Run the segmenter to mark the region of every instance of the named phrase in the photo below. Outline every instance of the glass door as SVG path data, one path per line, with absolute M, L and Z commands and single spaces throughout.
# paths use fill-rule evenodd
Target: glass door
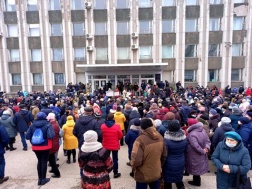
M 94 84 L 94 90 L 96 90 L 103 89 L 106 84 L 106 80 L 100 79 L 95 79 L 93 80 Z

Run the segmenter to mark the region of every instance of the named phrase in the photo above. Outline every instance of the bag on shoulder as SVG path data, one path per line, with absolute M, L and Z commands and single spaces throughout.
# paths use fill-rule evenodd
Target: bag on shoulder
M 42 144 L 45 140 L 44 141 L 43 133 L 41 129 L 42 128 L 36 128 L 33 134 L 31 139 L 31 143 L 34 145 Z
M 250 178 L 248 176 L 246 180 L 243 179 L 240 173 L 240 167 L 238 166 L 237 178 L 237 182 L 236 189 L 252 189 Z

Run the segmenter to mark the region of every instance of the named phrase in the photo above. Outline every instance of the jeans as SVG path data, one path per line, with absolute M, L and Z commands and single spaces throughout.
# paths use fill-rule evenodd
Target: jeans
M 5 168 L 5 163 L 4 154 L 0 154 L 0 178 L 1 180 L 4 176 Z
M 37 167 L 38 178 L 41 179 L 45 179 L 46 177 L 47 168 L 47 164 L 49 157 L 49 150 L 35 150 L 34 152 L 36 155 L 38 160 Z
M 150 189 L 160 189 L 160 181 L 158 180 L 156 181 L 154 181 L 150 183 L 142 183 L 136 182 L 136 189 L 147 189 L 147 187 L 148 185 Z
M 60 173 L 58 168 L 56 164 L 56 162 L 55 153 L 51 154 L 49 154 L 49 162 L 52 169 L 52 171 L 56 176 L 60 176 Z
M 23 145 L 23 148 L 27 148 L 27 145 L 25 137 L 26 136 L 25 132 L 20 132 L 21 141 Z
M 112 152 L 113 166 L 113 173 L 116 174 L 118 173 L 118 150 L 114 151 L 110 151 L 110 154 Z

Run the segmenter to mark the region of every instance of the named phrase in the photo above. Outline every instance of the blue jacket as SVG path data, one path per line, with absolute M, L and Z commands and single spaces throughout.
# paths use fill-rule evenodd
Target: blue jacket
M 29 122 L 33 122 L 34 118 L 32 114 L 32 113 L 27 110 L 21 109 L 19 112 L 15 113 L 13 120 L 14 123 L 17 127 L 17 131 L 20 132 L 26 132 L 28 129 L 28 124 Z M 22 117 L 21 115 L 22 113 Z
M 249 150 L 249 154 L 252 155 L 252 123 L 248 118 L 248 123 L 243 124 L 240 126 L 239 133 L 240 137 L 241 135 L 242 141 L 245 147 Z
M 4 126 L 10 138 L 14 138 L 17 134 L 17 130 L 15 124 L 13 123 L 13 119 L 10 115 L 4 114 L 2 116 L 1 115 L 0 124 Z
M 251 164 L 249 153 L 247 149 L 243 145 L 242 141 L 239 141 L 237 146 L 233 149 L 230 149 L 225 143 L 225 139 L 219 143 L 216 148 L 212 156 L 212 160 L 213 164 L 217 167 L 217 174 L 216 178 L 217 184 L 217 189 L 226 189 L 230 187 L 232 187 L 231 188 L 236 186 L 236 178 L 238 170 L 239 165 L 241 174 L 246 180 L 246 175 L 249 170 L 250 170 Z M 227 172 L 222 171 L 223 164 L 228 165 L 229 165 L 230 173 L 231 174 L 225 173 Z
M 140 131 L 140 127 L 133 125 L 131 125 L 130 128 L 127 133 L 125 137 L 125 142 L 128 146 L 128 157 L 130 161 L 131 159 L 131 154 L 133 146 L 134 143 L 136 139 L 140 134 L 141 130 Z
M 158 131 L 164 138 L 164 134 L 167 130 L 168 131 L 169 124 L 170 124 L 172 120 L 164 120 L 163 119 L 162 124 L 158 129 Z
M 231 123 L 230 123 L 235 130 L 235 132 L 238 132 L 238 120 L 242 117 L 242 113 L 237 114 L 231 113 L 233 114 L 230 114 L 229 118 L 231 119 Z
M 192 109 L 188 106 L 184 106 L 180 107 L 180 114 L 182 119 L 182 123 L 187 123 L 188 116 L 191 110 Z
M 166 131 L 164 135 L 164 140 L 166 147 L 167 153 L 167 157 L 162 169 L 163 169 L 162 172 L 164 177 L 164 181 L 167 182 L 173 183 L 182 182 L 183 178 L 183 174 L 185 166 L 185 155 L 187 151 L 187 142 L 186 137 L 183 131 L 179 130 L 178 132 L 172 132 Z
M 7 132 L 5 128 L 1 125 L 0 126 L 0 154 L 4 154 L 5 152 L 5 148 L 9 142 L 9 137 Z
M 231 125 L 232 124 L 223 124 L 215 130 L 212 140 L 212 146 L 215 148 L 218 144 L 220 142 L 225 138 L 225 132 L 234 131 L 234 130 Z

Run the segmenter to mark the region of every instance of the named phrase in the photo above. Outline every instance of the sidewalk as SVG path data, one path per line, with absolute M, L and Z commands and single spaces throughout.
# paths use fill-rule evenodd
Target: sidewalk
M 0 185 L 0 188 L 7 189 L 18 189 L 22 188 L 29 189 L 34 189 L 38 188 L 45 189 L 80 189 L 80 181 L 79 168 L 77 163 L 73 163 L 69 164 L 66 163 L 66 158 L 63 154 L 62 145 L 59 151 L 59 160 L 58 162 L 60 165 L 61 178 L 51 178 L 50 182 L 43 186 L 37 186 L 37 172 L 36 168 L 37 160 L 35 155 L 31 149 L 31 145 L 29 143 L 28 151 L 23 151 L 19 136 L 16 137 L 17 141 L 14 145 L 18 149 L 12 152 L 8 151 L 5 154 L 6 166 L 5 171 L 5 175 L 10 177 L 9 181 L 5 182 L 4 184 Z M 119 150 L 119 171 L 123 175 L 119 178 L 115 179 L 113 177 L 113 173 L 111 173 L 111 181 L 112 189 L 135 189 L 135 182 L 133 178 L 129 176 L 131 168 L 125 164 L 128 160 L 127 150 L 127 146 L 125 145 Z M 202 176 L 201 175 L 202 183 L 201 187 L 195 187 L 188 184 L 187 181 L 191 180 L 193 176 L 184 177 L 185 189 L 216 189 L 216 177 L 214 173 L 215 167 L 210 163 L 210 172 Z M 47 172 L 47 177 L 51 177 L 51 173 Z M 248 175 L 251 177 L 251 170 Z M 174 184 L 173 189 L 176 188 Z M 50 168 L 48 166 L 48 171 Z

